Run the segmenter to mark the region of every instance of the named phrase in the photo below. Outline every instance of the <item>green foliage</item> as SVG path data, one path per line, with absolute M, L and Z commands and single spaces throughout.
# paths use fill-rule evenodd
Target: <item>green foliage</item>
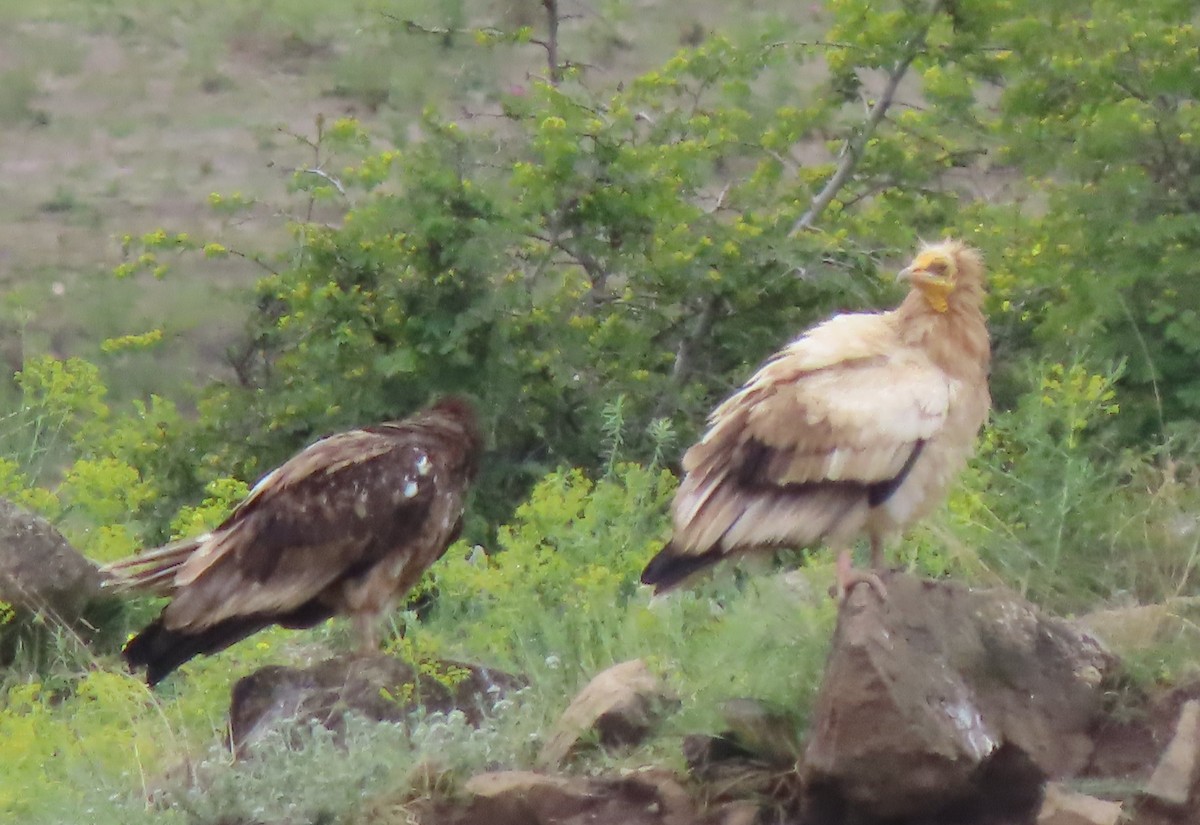
M 1115 385 L 1120 372 L 1091 373 L 1082 364 L 1067 365 L 1052 363 L 1031 371 L 1028 391 L 1020 395 L 1016 408 L 994 414 L 965 482 L 951 500 L 949 527 L 953 537 L 974 550 L 989 569 L 1039 602 L 1060 611 L 1077 611 L 1099 602 L 1152 601 L 1168 596 L 1194 595 L 1198 589 L 1191 570 L 1200 547 L 1200 533 L 1186 528 L 1189 513 L 1197 504 L 1195 487 L 1167 474 L 1150 457 L 1117 448 L 1098 436 L 1117 413 Z
M 1135 8 L 1118 2 L 1016 3 L 1000 34 L 1013 51 L 994 129 L 1003 146 L 1005 161 L 1027 168 L 1038 205 L 1010 209 L 1004 256 L 1014 278 L 1013 310 L 1025 314 L 1041 346 L 1052 355 L 1072 352 L 1079 340 L 1088 340 L 1091 353 L 1102 361 L 1125 359 L 1127 366 L 1118 386 L 1125 410 L 1120 423 L 1128 436 L 1157 437 L 1200 415 L 1200 384 L 1194 367 L 1200 354 L 1200 291 L 1193 273 L 1200 242 L 1194 223 L 1200 167 L 1200 87 L 1194 70 L 1200 51 L 1200 34 L 1191 5 L 1173 0 L 1153 0 Z
M 171 523 L 171 532 L 176 537 L 184 537 L 197 535 L 213 528 L 223 521 L 232 512 L 233 508 L 249 494 L 250 487 L 244 482 L 229 478 L 216 478 L 206 486 L 206 498 L 197 506 L 184 505 Z
M 577 470 L 550 474 L 499 535 L 503 553 L 469 559 L 460 544 L 437 570 L 435 607 L 427 621 L 410 620 L 401 648 L 414 658 L 456 654 L 504 665 L 531 678 L 531 686 L 504 701 L 481 729 L 470 728 L 459 714 L 416 716 L 405 727 L 366 725 L 350 719 L 344 737 L 316 728 L 298 736 L 268 736 L 248 759 L 232 763 L 221 738 L 230 674 L 286 659 L 285 630 L 261 634 L 216 657 L 201 657 L 152 694 L 133 678 L 105 667 L 56 676 L 53 689 L 42 683 L 10 681 L 0 720 L 10 756 L 0 768 L 0 788 L 20 790 L 0 799 L 0 812 L 32 823 L 67 821 L 80 810 L 102 821 L 139 821 L 147 793 L 168 806 L 166 815 L 191 822 L 321 820 L 352 815 L 373 798 L 407 786 L 411 795 L 450 789 L 456 781 L 486 767 L 529 767 L 550 725 L 576 689 L 602 667 L 640 655 L 665 674 L 684 702 L 673 730 L 720 730 L 720 703 L 747 695 L 790 710 L 802 726 L 831 630 L 834 606 L 823 595 L 813 604 L 779 579 L 740 586 L 730 579 L 650 605 L 636 575 L 664 532 L 663 513 L 674 483 L 665 471 L 617 462 L 610 477 L 593 482 Z M 421 769 L 433 760 L 437 768 L 437 788 L 422 786 Z M 769 658 L 778 665 L 747 668 L 745 662 Z M 187 758 L 188 770 L 161 773 Z M 206 757 L 186 757 L 207 744 Z M 69 792 L 51 792 L 67 782 Z
M 81 678 L 69 696 L 50 691 L 38 682 L 8 684 L 0 708 L 0 733 L 6 744 L 6 757 L 0 765 L 0 815 L 7 820 L 34 823 L 134 822 L 151 820 L 137 797 L 150 773 L 164 762 L 179 758 L 178 740 L 170 721 L 169 709 L 157 708 L 144 686 L 118 673 L 96 670 Z
M 28 362 L 15 379 L 21 395 L 18 406 L 7 414 L 2 434 L 3 454 L 16 463 L 21 471 L 36 478 L 53 466 L 66 445 L 86 439 L 94 422 L 102 421 L 109 411 L 103 400 L 105 391 L 96 366 L 79 359 L 60 360 L 44 357 Z
M 162 482 L 170 480 L 172 469 L 191 480 L 193 470 L 181 454 L 163 443 L 169 431 L 179 431 L 181 420 L 173 404 L 153 396 L 148 403 L 134 402 L 127 411 L 114 412 L 105 400 L 107 390 L 95 365 L 75 358 L 63 360 L 46 357 L 30 360 L 15 378 L 21 394 L 14 407 L 0 419 L 0 491 L 51 519 L 78 548 L 99 561 L 110 561 L 135 550 L 146 522 L 155 521 L 171 502 Z
M 184 813 L 191 825 L 217 825 L 229 822 L 345 822 L 357 815 L 379 797 L 395 793 L 396 787 L 408 787 L 412 799 L 435 790 L 450 791 L 456 782 L 496 764 L 527 764 L 533 759 L 527 748 L 534 734 L 521 694 L 499 702 L 489 717 L 478 728 L 469 724 L 460 710 L 445 714 L 416 714 L 405 724 L 374 723 L 350 715 L 339 734 L 317 724 L 299 731 L 270 731 L 252 747 L 246 757 L 231 763 L 229 750 L 216 745 L 196 764 L 194 777 L 164 789 L 162 800 L 174 811 Z M 434 769 L 439 787 L 422 787 L 422 773 Z
M 649 459 L 649 422 L 668 418 L 685 443 L 716 399 L 791 333 L 836 308 L 869 306 L 889 300 L 876 275 L 912 247 L 914 234 L 953 232 L 981 245 L 993 263 L 996 350 L 1007 355 L 1039 345 L 1070 361 L 1082 336 L 1097 333 L 1093 357 L 1129 356 L 1117 390 L 1126 402 L 1125 433 L 1182 425 L 1189 411 L 1193 335 L 1185 273 L 1189 259 L 1180 201 L 1135 243 L 1118 226 L 1164 210 L 1125 197 L 1129 174 L 1143 175 L 1158 149 L 1185 160 L 1189 110 L 1181 73 L 1190 31 L 1172 5 L 1152 27 L 1129 9 L 1098 22 L 1080 6 L 1040 10 L 1027 3 L 954 4 L 845 0 L 830 4 L 831 28 L 820 42 L 788 42 L 772 27 L 736 41 L 715 36 L 613 91 L 597 89 L 569 70 L 559 84 L 537 83 L 501 98 L 503 118 L 460 124 L 429 108 L 419 122 L 421 137 L 382 151 L 354 120 L 318 121 L 314 137 L 295 136 L 305 158 L 292 183 L 307 204 L 294 211 L 296 245 L 278 256 L 161 230 L 125 240 L 130 254 L 120 273 L 165 271 L 168 251 L 243 256 L 273 271 L 258 284 L 257 310 L 236 360 L 238 383 L 208 389 L 199 424 L 185 436 L 207 463 L 248 482 L 320 433 L 407 413 L 437 392 L 464 391 L 481 400 L 494 448 L 481 485 L 473 536 L 505 516 L 535 480 L 557 465 L 600 469 L 604 403 L 622 394 L 635 438 L 628 455 Z M 867 70 L 919 76 L 926 106 L 893 104 L 885 119 L 864 121 L 855 101 Z M 1022 163 L 1038 202 L 973 196 L 965 184 L 997 162 Z M 997 399 L 1013 405 L 1019 377 L 1009 356 L 997 368 Z M 184 475 L 167 481 L 178 503 L 211 479 Z M 314 221 L 313 205 L 345 211 L 340 222 Z M 222 210 L 254 202 L 236 193 L 211 199 Z M 488 49 L 523 36 L 484 32 Z M 1091 117 L 1093 102 L 1129 118 Z M 812 78 L 803 89 L 784 82 L 797 72 Z M 1108 50 L 1094 63 L 1083 58 L 1100 44 Z M 1150 101 L 1132 106 L 1125 85 Z M 1095 139 L 1072 140 L 1084 126 Z
M 500 528 L 493 552 L 450 553 L 432 579 L 438 596 L 430 628 L 444 628 L 454 633 L 454 640 L 469 650 L 488 650 L 501 666 L 518 667 L 554 655 L 574 668 L 573 679 L 594 672 L 605 663 L 619 661 L 622 654 L 607 647 L 621 640 L 612 625 L 623 617 L 637 591 L 637 574 L 662 537 L 665 506 L 674 484 L 670 473 L 630 464 L 617 466 L 613 476 L 593 483 L 579 470 L 552 473 L 539 483 L 528 500 L 517 509 L 513 523 Z
M 766 35 L 741 46 L 716 36 L 610 94 L 599 93 L 570 78 L 559 85 L 540 84 L 503 100 L 505 116 L 494 129 L 461 127 L 429 110 L 422 120 L 423 139 L 396 150 L 362 154 L 340 172 L 334 188 L 327 173 L 306 175 L 312 199 L 339 189 L 349 209 L 338 226 L 304 220 L 277 272 L 262 279 L 237 384 L 210 389 L 198 431 L 189 434 L 215 462 L 247 481 L 318 433 L 405 414 L 439 391 L 462 390 L 479 398 L 493 442 L 477 508 L 490 523 L 505 515 L 534 480 L 556 465 L 598 467 L 605 400 L 622 394 L 635 440 L 627 446 L 631 458 L 650 458 L 649 422 L 666 417 L 687 440 L 717 396 L 789 335 L 838 306 L 867 306 L 886 299 L 877 275 L 879 257 L 912 247 L 912 229 L 939 231 L 954 214 L 954 194 L 935 182 L 950 164 L 931 164 L 906 131 L 878 135 L 871 147 L 899 141 L 877 167 L 865 160 L 852 186 L 826 214 L 827 234 L 792 231 L 805 208 L 834 172 L 832 163 L 800 168 L 780 153 L 829 129 L 854 131 L 818 88 L 804 103 L 781 105 L 752 91 L 817 58 L 813 47 L 784 47 Z M 232 250 L 162 231 L 125 239 L 129 257 L 120 272 L 162 271 L 164 251 L 201 250 L 215 256 Z M 330 152 L 340 129 L 360 151 L 366 142 L 353 122 L 343 121 L 306 142 L 318 159 Z M 895 232 L 893 215 L 901 206 L 914 212 L 905 232 Z M 235 253 L 272 265 L 259 252 Z
M 164 505 L 163 489 L 153 482 L 156 469 L 180 458 L 160 445 L 166 427 L 177 427 L 180 419 L 173 406 L 158 399 L 131 405 L 129 412 L 115 412 L 105 400 L 106 388 L 95 365 L 76 359 L 32 358 L 15 378 L 21 393 L 13 406 L 0 417 L 0 495 L 49 519 L 77 549 L 99 564 L 128 555 L 144 543 L 145 526 Z M 86 667 L 91 648 L 106 651 L 124 639 L 128 615 L 114 600 L 98 600 L 87 609 L 78 629 L 64 629 L 41 616 L 6 612 L 0 627 L 0 659 L 20 672 L 46 674 L 56 669 Z
M 636 580 L 647 559 L 660 547 L 665 526 L 663 515 L 673 484 L 670 474 L 632 464 L 618 464 L 611 475 L 594 482 L 578 471 L 552 473 L 539 483 L 508 525 L 500 528 L 497 550 L 489 554 L 455 548 L 435 570 L 436 603 L 428 619 L 409 628 L 409 634 L 437 648 L 476 658 L 484 655 L 490 663 L 528 676 L 545 729 L 586 681 L 607 666 L 636 657 L 646 658 L 684 699 L 679 725 L 719 731 L 721 702 L 749 695 L 788 710 L 802 724 L 816 687 L 832 626 L 834 607 L 819 587 L 800 588 L 777 577 L 739 585 L 726 569 L 710 584 L 651 603 Z M 760 659 L 774 662 L 770 668 L 745 666 Z

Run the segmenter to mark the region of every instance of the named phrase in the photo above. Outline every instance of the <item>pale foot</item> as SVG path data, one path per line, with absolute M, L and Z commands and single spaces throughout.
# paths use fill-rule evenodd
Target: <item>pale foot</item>
M 861 570 L 853 567 L 849 550 L 843 550 L 838 554 L 835 571 L 835 586 L 834 595 L 840 605 L 845 603 L 854 587 L 863 584 L 869 585 L 883 602 L 887 599 L 886 589 L 878 573 L 874 569 Z

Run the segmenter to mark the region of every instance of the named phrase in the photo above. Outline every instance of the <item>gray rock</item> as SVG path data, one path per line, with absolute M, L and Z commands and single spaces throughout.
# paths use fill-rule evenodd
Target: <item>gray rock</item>
M 269 666 L 239 680 L 233 687 L 230 711 L 230 735 L 237 753 L 246 755 L 246 749 L 271 729 L 315 722 L 341 733 L 348 712 L 375 721 L 403 722 L 418 707 L 430 712 L 463 711 L 469 723 L 477 725 L 500 697 L 521 685 L 512 675 L 456 662 L 443 662 L 442 671 L 455 671 L 455 678 L 443 681 L 415 671 L 411 665 L 386 654 L 337 656 L 307 668 Z
M 463 789 L 470 801 L 456 815 L 427 820 L 440 825 L 478 823 L 493 825 L 695 825 L 701 821 L 688 793 L 670 776 L 660 771 L 642 771 L 618 778 L 590 778 L 519 771 L 505 771 L 477 775 L 467 781 Z
M 1116 663 L 1098 641 L 1068 622 L 1044 616 L 1020 596 L 1002 589 L 976 590 L 952 582 L 928 581 L 897 573 L 886 575 L 887 599 L 882 602 L 871 588 L 857 587 L 841 611 L 821 689 L 814 710 L 814 721 L 802 768 L 816 807 L 841 806 L 863 819 L 932 816 L 955 810 L 960 821 L 969 821 L 972 810 L 1010 811 L 1015 822 L 1038 811 L 1044 779 L 1076 774 L 1086 763 L 1093 747 L 1088 733 L 1101 708 L 1101 679 Z
M 543 768 L 557 767 L 575 750 L 586 736 L 593 732 L 601 746 L 612 747 L 633 744 L 641 740 L 665 711 L 678 705 L 678 699 L 668 692 L 640 658 L 611 666 L 594 677 L 572 701 L 549 735 L 538 757 L 538 765 Z
M 1116 825 L 1122 816 L 1123 808 L 1120 803 L 1100 799 L 1067 789 L 1056 783 L 1051 783 L 1046 786 L 1045 798 L 1036 820 L 1037 825 Z
M 20 609 L 38 613 L 68 626 L 79 618 L 87 606 L 99 595 L 101 578 L 97 568 L 70 545 L 57 529 L 42 517 L 28 512 L 7 500 L 0 498 L 0 599 Z
M 1188 700 L 1181 708 L 1174 735 L 1157 764 L 1145 788 L 1145 795 L 1168 807 L 1181 808 L 1188 806 L 1200 772 L 1200 700 Z

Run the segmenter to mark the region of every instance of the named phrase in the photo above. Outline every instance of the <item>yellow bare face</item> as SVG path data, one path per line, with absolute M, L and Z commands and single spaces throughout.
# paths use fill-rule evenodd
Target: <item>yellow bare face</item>
M 909 280 L 915 288 L 919 289 L 932 308 L 939 312 L 945 312 L 948 307 L 947 296 L 954 290 L 958 274 L 958 268 L 953 256 L 938 248 L 932 248 L 921 251 L 909 266 L 899 273 L 899 277 Z

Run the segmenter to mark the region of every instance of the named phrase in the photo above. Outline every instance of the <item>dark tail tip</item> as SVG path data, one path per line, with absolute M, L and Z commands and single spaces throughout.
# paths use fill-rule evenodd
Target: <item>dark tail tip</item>
M 643 584 L 654 585 L 656 594 L 666 591 L 676 586 L 696 573 L 709 567 L 721 560 L 724 555 L 718 546 L 703 553 L 694 555 L 680 553 L 673 544 L 668 544 L 651 559 L 641 574 L 640 580 Z
M 225 621 L 195 633 L 166 629 L 161 616 L 127 642 L 122 654 L 131 670 L 146 669 L 146 679 L 149 686 L 153 687 L 180 666 L 198 655 L 220 651 L 272 623 L 260 617 L 254 616 Z
M 181 648 L 179 634 L 166 630 L 160 617 L 146 627 L 125 645 L 122 655 L 131 670 L 146 669 L 147 683 L 152 687 L 197 653 L 185 654 Z

